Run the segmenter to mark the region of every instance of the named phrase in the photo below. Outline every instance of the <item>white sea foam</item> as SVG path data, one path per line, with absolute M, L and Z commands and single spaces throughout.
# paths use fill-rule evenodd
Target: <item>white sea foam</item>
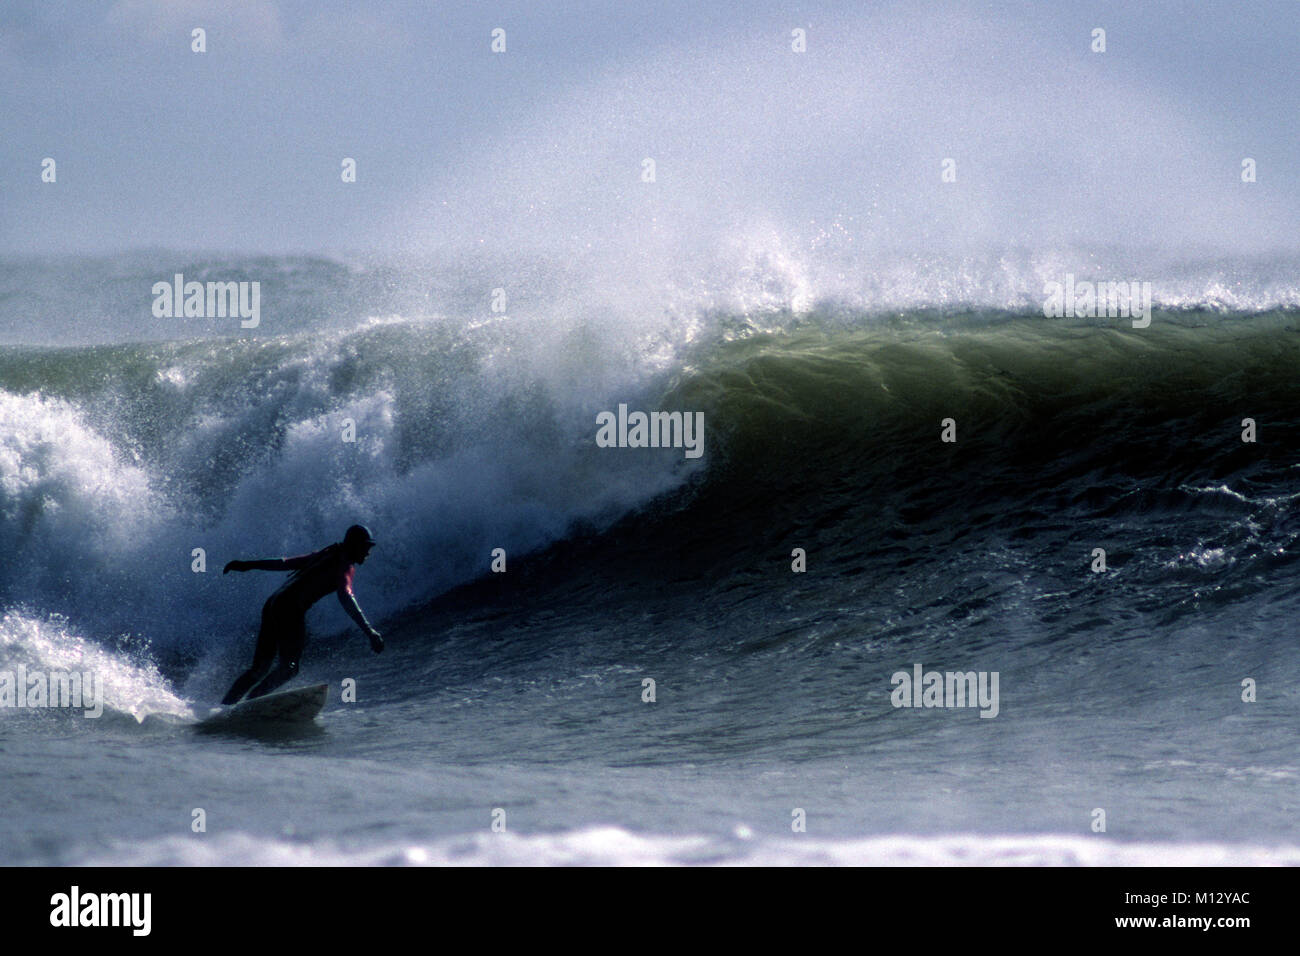
M 172 837 L 120 845 L 107 853 L 95 854 L 77 862 L 84 865 L 383 866 L 680 866 L 684 865 L 837 866 L 1300 866 L 1300 846 L 1251 844 L 1122 842 L 1101 836 L 956 834 L 939 836 L 893 835 L 844 840 L 744 837 L 640 835 L 618 827 L 595 827 L 561 833 L 530 835 L 484 833 L 427 841 L 346 848 L 334 842 L 305 843 L 261 838 L 243 832 L 218 836 Z
M 21 665 L 28 673 L 58 671 L 94 674 L 102 688 L 105 712 L 127 715 L 141 721 L 151 714 L 185 718 L 191 714 L 189 703 L 176 695 L 152 662 L 143 655 L 110 650 L 81 634 L 66 621 L 56 617 L 43 619 L 8 611 L 0 616 L 0 670 L 12 671 Z M 32 713 L 29 709 L 0 708 L 0 718 Z M 80 717 L 82 712 L 74 710 L 67 712 Z

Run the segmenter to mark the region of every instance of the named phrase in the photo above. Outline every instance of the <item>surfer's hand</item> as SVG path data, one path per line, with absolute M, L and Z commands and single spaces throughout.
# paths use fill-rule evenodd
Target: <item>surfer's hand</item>
M 369 632 L 370 643 L 373 651 L 377 654 L 382 652 L 384 648 L 384 642 L 381 635 L 374 629 Z
M 233 560 L 226 564 L 223 570 L 223 574 L 229 573 L 231 570 L 241 572 L 247 570 L 245 561 Z

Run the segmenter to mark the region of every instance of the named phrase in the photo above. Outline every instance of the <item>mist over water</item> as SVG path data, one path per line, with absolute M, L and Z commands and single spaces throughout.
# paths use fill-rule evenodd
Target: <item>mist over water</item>
M 1291 159 L 1270 155 L 1281 166 L 1251 185 L 1240 181 L 1246 138 L 1232 128 L 1244 119 L 1204 97 L 1177 96 L 1159 82 L 1151 50 L 1120 39 L 1098 55 L 1065 23 L 1044 31 L 1041 13 L 1020 5 L 993 9 L 939 4 L 919 11 L 891 5 L 837 17 L 810 29 L 808 53 L 790 53 L 788 31 L 752 28 L 647 52 L 607 75 L 559 93 L 420 193 L 401 229 L 416 248 L 527 249 L 578 262 L 593 287 L 659 303 L 743 294 L 729 308 L 783 295 L 795 309 L 823 297 L 887 308 L 925 304 L 1010 306 L 1038 300 L 1044 273 L 1112 271 L 1161 284 L 1186 271 L 1217 272 L 1226 290 L 1258 272 L 1242 257 L 1283 255 L 1293 294 L 1298 211 Z M 956 182 L 941 182 L 941 162 L 955 162 Z M 655 182 L 641 182 L 644 159 L 654 160 Z

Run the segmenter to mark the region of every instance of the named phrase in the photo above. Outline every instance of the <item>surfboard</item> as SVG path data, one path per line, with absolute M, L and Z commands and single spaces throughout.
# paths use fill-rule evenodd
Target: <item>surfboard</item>
M 297 723 L 311 721 L 319 714 L 327 701 L 328 685 L 323 683 L 274 693 L 250 700 L 245 700 L 233 705 L 216 708 L 207 716 L 198 722 L 198 728 L 212 728 L 232 725 Z

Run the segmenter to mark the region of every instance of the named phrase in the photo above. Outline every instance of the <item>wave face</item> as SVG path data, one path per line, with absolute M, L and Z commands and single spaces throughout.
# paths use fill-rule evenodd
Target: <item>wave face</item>
M 749 331 L 703 350 L 666 393 L 673 407 L 705 408 L 713 457 L 705 476 L 596 534 L 578 536 L 529 563 L 514 586 L 466 588 L 436 604 L 448 637 L 438 664 L 468 682 L 502 674 L 519 679 L 549 655 L 671 675 L 685 725 L 671 738 L 638 736 L 619 759 L 673 762 L 716 759 L 720 752 L 754 758 L 828 759 L 862 735 L 879 744 L 902 732 L 889 702 L 890 675 L 917 662 L 945 669 L 998 671 L 1022 718 L 1065 721 L 1045 736 L 1084 747 L 1099 731 L 1086 717 L 1149 718 L 1174 740 L 1194 726 L 1223 728 L 1222 746 L 1233 747 L 1244 677 L 1286 688 L 1298 675 L 1286 625 L 1300 609 L 1296 557 L 1297 441 L 1297 315 L 1162 314 L 1147 332 L 986 312 L 959 316 L 810 314 L 782 333 Z M 522 636 L 482 645 L 484 627 L 505 601 Z M 1258 741 L 1279 765 L 1288 767 L 1271 732 Z M 941 442 L 942 421 L 955 421 L 956 443 Z M 806 552 L 807 574 L 792 571 L 794 549 Z M 1242 442 L 1244 419 L 1254 420 L 1258 442 Z M 581 706 L 577 692 L 560 694 L 568 705 Z
M 361 576 L 366 607 L 383 619 L 485 574 L 494 547 L 522 557 L 569 537 L 601 559 L 579 578 L 560 568 L 545 583 L 586 606 L 578 590 L 599 579 L 612 596 L 663 573 L 710 604 L 720 581 L 726 594 L 814 591 L 831 605 L 855 604 L 938 647 L 952 628 L 1033 618 L 1036 602 L 1057 594 L 1041 624 L 1065 633 L 1110 619 L 1109 641 L 1201 611 L 1252 601 L 1263 621 L 1288 610 L 1292 590 L 1272 587 L 1273 575 L 1289 575 L 1296 479 L 1295 295 L 1279 262 L 1212 263 L 1159 283 L 1152 328 L 1136 331 L 1121 319 L 1049 320 L 1027 304 L 1050 264 L 1043 258 L 956 279 L 919 299 L 937 265 L 897 273 L 886 291 L 879 271 L 853 291 L 842 273 L 824 290 L 827 270 L 766 255 L 733 262 L 716 285 L 657 313 L 580 289 L 563 269 L 536 271 L 553 300 L 498 314 L 477 300 L 485 275 L 295 259 L 199 262 L 192 276 L 273 275 L 311 292 L 252 334 L 192 327 L 189 338 L 0 350 L 0 523 L 7 546 L 0 560 L 0 605 L 33 621 L 52 614 L 109 646 L 146 646 L 172 667 L 240 642 L 267 582 L 217 573 L 231 556 L 295 554 L 333 540 L 354 520 L 377 528 L 383 553 Z M 708 453 L 696 462 L 676 451 L 596 448 L 595 413 L 618 406 L 703 411 Z M 80 281 L 113 303 L 126 274 L 139 286 L 174 266 L 132 257 L 89 263 Z M 376 315 L 368 307 L 380 286 L 392 305 L 438 286 L 460 313 Z M 135 317 L 108 330 L 115 339 L 175 333 L 176 323 Z M 802 546 L 819 574 L 791 578 L 789 553 Z M 1094 547 L 1107 549 L 1109 572 L 1084 575 Z M 28 287 L 53 281 L 50 265 L 27 264 Z M 939 442 L 940 421 L 955 419 L 958 442 Z M 1242 443 L 1242 419 L 1255 419 L 1260 441 Z M 207 554 L 207 573 L 191 570 L 195 548 Z

